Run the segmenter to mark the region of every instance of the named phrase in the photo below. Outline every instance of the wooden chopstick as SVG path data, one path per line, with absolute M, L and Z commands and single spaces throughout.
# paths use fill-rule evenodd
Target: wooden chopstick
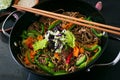
M 68 16 L 67 16 L 60 14 L 55 13 L 43 10 L 40 10 L 39 8 L 39 10 L 40 12 L 52 15 L 60 17 L 67 18 L 73 20 L 80 21 L 84 23 L 87 23 L 92 24 L 98 26 L 105 27 L 105 28 L 109 28 L 117 30 L 120 30 L 120 28 L 114 27 L 109 25 L 105 25 L 103 24 L 90 21 L 80 19 Z M 13 6 L 17 7 L 15 6 L 19 7 L 21 6 L 15 5 Z M 36 10 L 36 9 L 32 9 L 35 10 Z M 107 26 L 108 27 L 106 27 L 106 26 Z M 37 9 L 37 10 L 38 10 L 38 9 Z
M 62 14 L 54 13 L 52 12 L 39 9 L 32 8 L 20 6 L 18 5 L 13 5 L 13 7 L 18 9 L 30 12 L 41 15 L 52 18 L 61 20 L 73 23 L 78 25 L 85 26 L 90 28 L 94 28 L 98 30 L 100 30 L 114 34 L 119 35 L 120 35 L 120 28 L 113 26 L 103 24 L 95 22 L 84 20 L 72 17 L 63 15 Z

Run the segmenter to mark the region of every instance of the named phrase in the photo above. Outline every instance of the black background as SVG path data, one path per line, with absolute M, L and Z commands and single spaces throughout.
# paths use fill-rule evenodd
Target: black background
M 8 37 L 7 40 L 3 38 L 7 38 L 1 34 L 3 33 L 0 33 L 0 80 L 27 80 L 29 76 L 30 80 L 42 80 L 42 79 L 36 76 L 29 75 L 27 71 L 25 70 L 16 63 L 12 57 L 9 50 L 8 43 Z M 120 80 L 120 62 L 118 62 L 115 66 L 105 67 L 96 67 L 91 70 L 92 71 L 88 73 L 86 72 L 82 74 L 81 73 L 77 75 L 72 78 L 68 78 L 67 80 L 74 80 L 72 79 L 79 80 Z M 106 23 L 107 24 L 115 26 L 120 27 L 120 0 L 101 0 L 103 3 L 103 9 L 101 11 L 102 14 L 105 19 Z M 106 63 L 112 61 L 116 56 L 120 49 L 120 41 L 116 41 L 116 40 L 109 39 L 108 45 L 104 53 L 100 58 L 97 63 Z M 94 5 L 96 4 L 98 0 L 83 0 L 85 1 L 92 5 L 92 6 L 96 6 Z M 40 0 L 40 2 L 45 1 L 47 0 Z

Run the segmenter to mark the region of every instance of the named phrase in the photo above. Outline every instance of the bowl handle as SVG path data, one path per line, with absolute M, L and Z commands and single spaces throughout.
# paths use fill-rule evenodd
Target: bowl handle
M 24 13 L 20 11 L 18 11 L 17 10 L 10 13 L 6 18 L 6 19 L 3 21 L 2 28 L 1 29 L 3 33 L 5 36 L 10 37 L 10 34 L 6 32 L 6 30 L 4 28 L 6 23 L 7 23 L 7 21 L 10 17 L 13 16 L 15 20 L 15 23 L 20 17 L 21 16 L 21 13 Z M 12 27 L 9 30 L 11 30 L 14 25 L 14 22 Z M 18 13 L 20 13 L 18 14 Z M 20 15 L 19 15 L 20 14 Z
M 113 66 L 117 64 L 119 62 L 120 58 L 120 50 L 119 52 L 115 59 L 112 61 L 108 63 L 98 64 L 94 64 L 87 69 L 86 71 L 89 72 L 91 68 L 95 67 L 99 66 L 97 67 L 102 66 Z

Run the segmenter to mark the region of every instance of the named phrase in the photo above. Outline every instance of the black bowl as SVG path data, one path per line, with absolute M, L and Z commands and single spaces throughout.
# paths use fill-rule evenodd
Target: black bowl
M 59 9 L 64 9 L 66 11 L 77 11 L 84 15 L 88 16 L 86 17 L 91 16 L 91 19 L 94 21 L 102 23 L 105 23 L 104 19 L 100 12 L 89 4 L 80 0 L 49 0 L 47 1 L 46 1 L 42 3 L 38 4 L 40 5 L 35 6 L 35 8 L 51 11 L 55 11 Z M 40 15 L 39 17 L 34 14 L 26 12 L 16 23 L 14 26 L 12 31 L 10 35 L 10 43 L 9 47 L 12 55 L 16 62 L 23 67 L 31 72 L 40 76 L 47 77 L 60 77 L 67 76 L 75 74 L 79 74 L 77 73 L 80 72 L 87 70 L 86 69 L 82 70 L 79 70 L 75 72 L 68 74 L 58 76 L 46 75 L 38 73 L 33 70 L 26 68 L 21 62 L 17 56 L 19 54 L 21 54 L 20 48 L 18 47 L 20 47 L 18 43 L 20 43 L 18 42 L 22 40 L 21 39 L 20 35 L 21 35 L 24 29 L 25 31 L 28 27 L 30 25 L 35 21 L 39 19 Z M 107 43 L 107 39 L 105 38 L 102 39 L 102 43 L 101 45 L 103 49 L 102 54 L 104 50 Z M 95 62 L 100 56 L 100 55 L 92 62 L 90 62 L 92 63 L 85 68 L 87 68 Z M 15 45 L 16 44 L 18 45 Z

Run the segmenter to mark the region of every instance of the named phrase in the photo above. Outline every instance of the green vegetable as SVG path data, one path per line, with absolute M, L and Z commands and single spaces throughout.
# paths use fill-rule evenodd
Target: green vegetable
M 39 35 L 40 33 L 38 31 L 34 30 L 28 30 L 27 33 L 28 36 L 33 36 L 34 37 Z
M 40 62 L 38 60 L 40 54 L 37 54 L 34 59 L 35 61 L 35 62 L 39 68 L 48 73 L 52 75 L 53 75 L 54 71 L 50 68 L 42 64 L 40 64 Z
M 91 59 L 91 60 L 95 60 L 95 58 L 97 58 L 100 54 L 102 49 L 101 46 L 96 47 L 98 48 L 98 50 L 95 54 Z
M 50 68 L 44 65 L 37 63 L 39 64 L 37 64 L 39 68 L 40 68 L 44 71 L 52 75 L 53 75 L 54 71 Z
M 44 27 L 45 27 L 44 24 L 45 23 L 39 22 L 38 21 L 39 25 L 39 29 L 41 30 L 40 34 L 41 32 L 41 36 L 43 34 L 45 30 Z
M 88 65 L 92 62 L 98 58 L 99 55 L 100 57 L 101 53 L 102 48 L 101 48 L 99 45 L 97 49 L 99 50 L 94 54 L 95 55 L 91 57 L 90 61 L 87 62 L 87 66 Z
M 65 40 L 67 44 L 68 45 L 73 48 L 74 46 L 75 48 L 75 37 L 73 33 L 68 30 L 66 31 L 65 32 Z
M 94 29 L 93 28 L 91 29 L 94 34 L 98 37 L 102 37 L 104 35 L 101 33 L 99 33 Z M 88 17 L 84 19 L 87 19 L 85 20 L 92 21 L 91 18 L 92 17 Z
M 57 20 L 51 24 L 48 28 L 48 30 L 51 30 L 52 29 L 62 22 L 61 20 Z
M 85 18 L 85 20 L 92 21 L 90 15 L 89 17 Z
M 50 60 L 50 58 L 45 58 L 45 62 L 46 60 L 45 64 L 49 64 L 48 63 Z
M 53 68 L 55 67 L 54 62 L 53 64 L 50 60 L 50 58 L 45 58 L 45 62 L 46 60 L 45 64 L 48 64 L 48 67 Z
M 31 57 L 30 56 L 30 52 L 28 50 L 27 54 L 28 60 L 33 64 L 35 64 L 35 61 L 32 61 Z M 40 51 L 36 54 L 39 54 L 44 53 Z
M 56 66 L 50 61 L 48 63 L 48 67 L 53 68 Z
M 34 59 L 36 64 L 37 64 L 38 67 L 49 74 L 54 75 L 62 75 L 67 73 L 67 72 L 62 70 L 60 71 L 54 72 L 53 69 L 52 69 L 49 67 L 40 63 L 38 60 L 40 54 L 37 54 Z
M 45 33 L 44 32 L 44 26 L 45 25 L 41 24 L 41 29 L 42 27 L 41 34 Z
M 34 43 L 33 45 L 33 49 L 36 51 L 40 49 L 41 49 L 45 48 L 47 44 L 47 40 L 45 39 L 41 40 L 40 40 Z
M 83 56 L 79 58 L 76 62 L 76 66 L 80 65 L 81 64 L 85 61 L 87 60 L 87 59 L 86 55 L 83 55 Z
M 67 72 L 63 70 L 55 72 L 52 74 L 56 76 L 57 75 L 62 75 L 67 74 Z
M 83 62 L 80 66 L 79 64 L 79 68 L 82 69 L 86 67 L 87 63 L 88 62 Z
M 96 49 L 98 49 L 98 51 L 93 55 L 95 56 L 91 57 L 92 58 L 88 61 L 84 62 L 80 65 L 79 66 L 80 69 L 84 68 L 84 66 L 85 68 L 87 64 L 88 65 L 93 61 L 97 59 L 101 52 L 102 48 L 99 46 L 98 45 Z
M 93 51 L 98 48 L 98 45 L 97 44 L 95 45 L 91 48 L 89 48 L 85 47 L 85 50 L 89 51 Z
M 102 37 L 103 35 L 103 33 L 99 33 L 94 29 L 93 28 L 91 29 L 94 34 L 98 37 Z
M 40 33 L 35 30 L 31 30 L 27 31 L 23 31 L 22 35 L 20 36 L 24 39 L 25 39 L 29 37 L 29 36 L 34 37 L 38 36 Z
M 27 36 L 27 31 L 23 31 L 21 37 L 23 38 L 21 39 L 25 39 L 29 36 Z
M 30 56 L 30 52 L 27 52 L 27 56 L 29 61 L 33 64 L 36 62 L 33 62 Z

